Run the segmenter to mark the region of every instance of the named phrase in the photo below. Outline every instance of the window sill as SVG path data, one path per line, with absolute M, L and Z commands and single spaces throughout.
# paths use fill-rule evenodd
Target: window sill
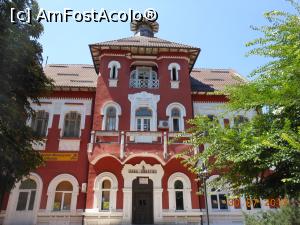
M 78 137 L 62 137 L 58 140 L 79 140 L 82 138 Z
M 118 79 L 109 79 L 109 87 L 117 87 Z
M 179 87 L 179 85 L 180 81 L 175 81 L 171 80 L 170 82 L 172 90 L 173 89 L 178 89 Z
M 62 138 L 64 139 L 59 139 L 59 151 L 79 151 L 80 149 L 80 142 L 81 142 L 80 138 L 74 138 L 76 139 L 72 138 Z

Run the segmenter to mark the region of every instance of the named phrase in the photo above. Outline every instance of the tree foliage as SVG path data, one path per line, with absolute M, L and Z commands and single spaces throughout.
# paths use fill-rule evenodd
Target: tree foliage
M 252 215 L 245 215 L 246 219 L 245 221 L 246 225 L 281 225 L 285 224 L 292 225 L 299 225 L 300 223 L 300 207 L 286 206 L 277 211 L 268 211 L 262 212 L 258 214 Z
M 51 88 L 51 81 L 45 76 L 42 66 L 42 47 L 37 40 L 43 30 L 43 26 L 34 20 L 31 24 L 18 22 L 14 24 L 10 22 L 11 17 L 10 12 L 11 8 L 16 8 L 17 11 L 27 8 L 31 8 L 34 16 L 39 7 L 35 1 L 23 0 L 15 0 L 11 1 L 5 0 L 0 2 L 0 96 L 0 177 L 0 197 L 2 197 L 4 192 L 10 190 L 13 186 L 15 182 L 19 180 L 42 163 L 42 159 L 38 152 L 32 150 L 32 142 L 40 140 L 33 135 L 32 129 L 26 126 L 26 122 L 33 112 L 30 106 L 30 101 L 38 102 L 37 97 Z
M 226 88 L 224 92 L 230 99 L 226 107 L 228 112 L 236 111 L 243 112 L 250 110 L 257 110 L 257 114 L 251 121 L 224 128 L 218 123 L 218 118 L 211 121 L 207 117 L 199 116 L 190 121 L 191 127 L 187 132 L 192 136 L 187 142 L 195 146 L 207 143 L 205 150 L 194 156 L 187 159 L 183 162 L 190 167 L 192 171 L 199 173 L 203 169 L 195 166 L 200 158 L 204 162 L 211 174 L 217 172 L 221 175 L 219 182 L 228 185 L 233 193 L 246 194 L 252 196 L 267 197 L 282 197 L 287 195 L 291 198 L 299 196 L 300 190 L 300 81 L 300 5 L 294 1 L 290 1 L 295 8 L 296 14 L 277 11 L 266 12 L 265 16 L 270 25 L 261 27 L 254 27 L 254 30 L 262 33 L 262 37 L 252 41 L 247 44 L 251 49 L 248 54 L 268 57 L 271 61 L 257 69 L 251 74 L 253 81 Z M 186 152 L 182 154 L 190 154 Z

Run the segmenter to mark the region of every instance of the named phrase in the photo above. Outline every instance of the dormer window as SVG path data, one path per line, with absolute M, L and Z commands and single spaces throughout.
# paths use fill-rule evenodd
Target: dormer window
M 109 87 L 117 87 L 118 78 L 119 74 L 118 75 L 119 70 L 121 67 L 120 63 L 117 61 L 110 61 L 108 65 L 109 71 Z
M 171 88 L 179 88 L 179 72 L 180 68 L 179 64 L 175 63 L 171 63 L 170 65 L 169 63 L 168 69 L 170 72 L 170 78 Z

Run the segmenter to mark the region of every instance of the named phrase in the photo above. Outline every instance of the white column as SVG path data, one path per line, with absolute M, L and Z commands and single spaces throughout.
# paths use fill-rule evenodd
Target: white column
M 132 188 L 123 188 L 123 223 L 128 224 L 126 223 L 131 224 L 131 219 L 132 203 Z
M 124 131 L 121 131 L 121 135 L 120 146 L 120 159 L 123 159 L 124 157 L 124 150 L 125 142 L 124 144 L 125 140 L 125 136 Z
M 153 191 L 153 198 L 154 208 L 153 206 L 154 214 L 154 223 L 158 223 L 162 222 L 162 195 L 163 189 L 161 188 L 154 188 Z

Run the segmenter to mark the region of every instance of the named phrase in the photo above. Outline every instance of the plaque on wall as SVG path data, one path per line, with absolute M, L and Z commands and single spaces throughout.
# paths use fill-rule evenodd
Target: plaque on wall
M 140 177 L 139 180 L 139 184 L 148 184 L 148 178 L 142 177 Z

